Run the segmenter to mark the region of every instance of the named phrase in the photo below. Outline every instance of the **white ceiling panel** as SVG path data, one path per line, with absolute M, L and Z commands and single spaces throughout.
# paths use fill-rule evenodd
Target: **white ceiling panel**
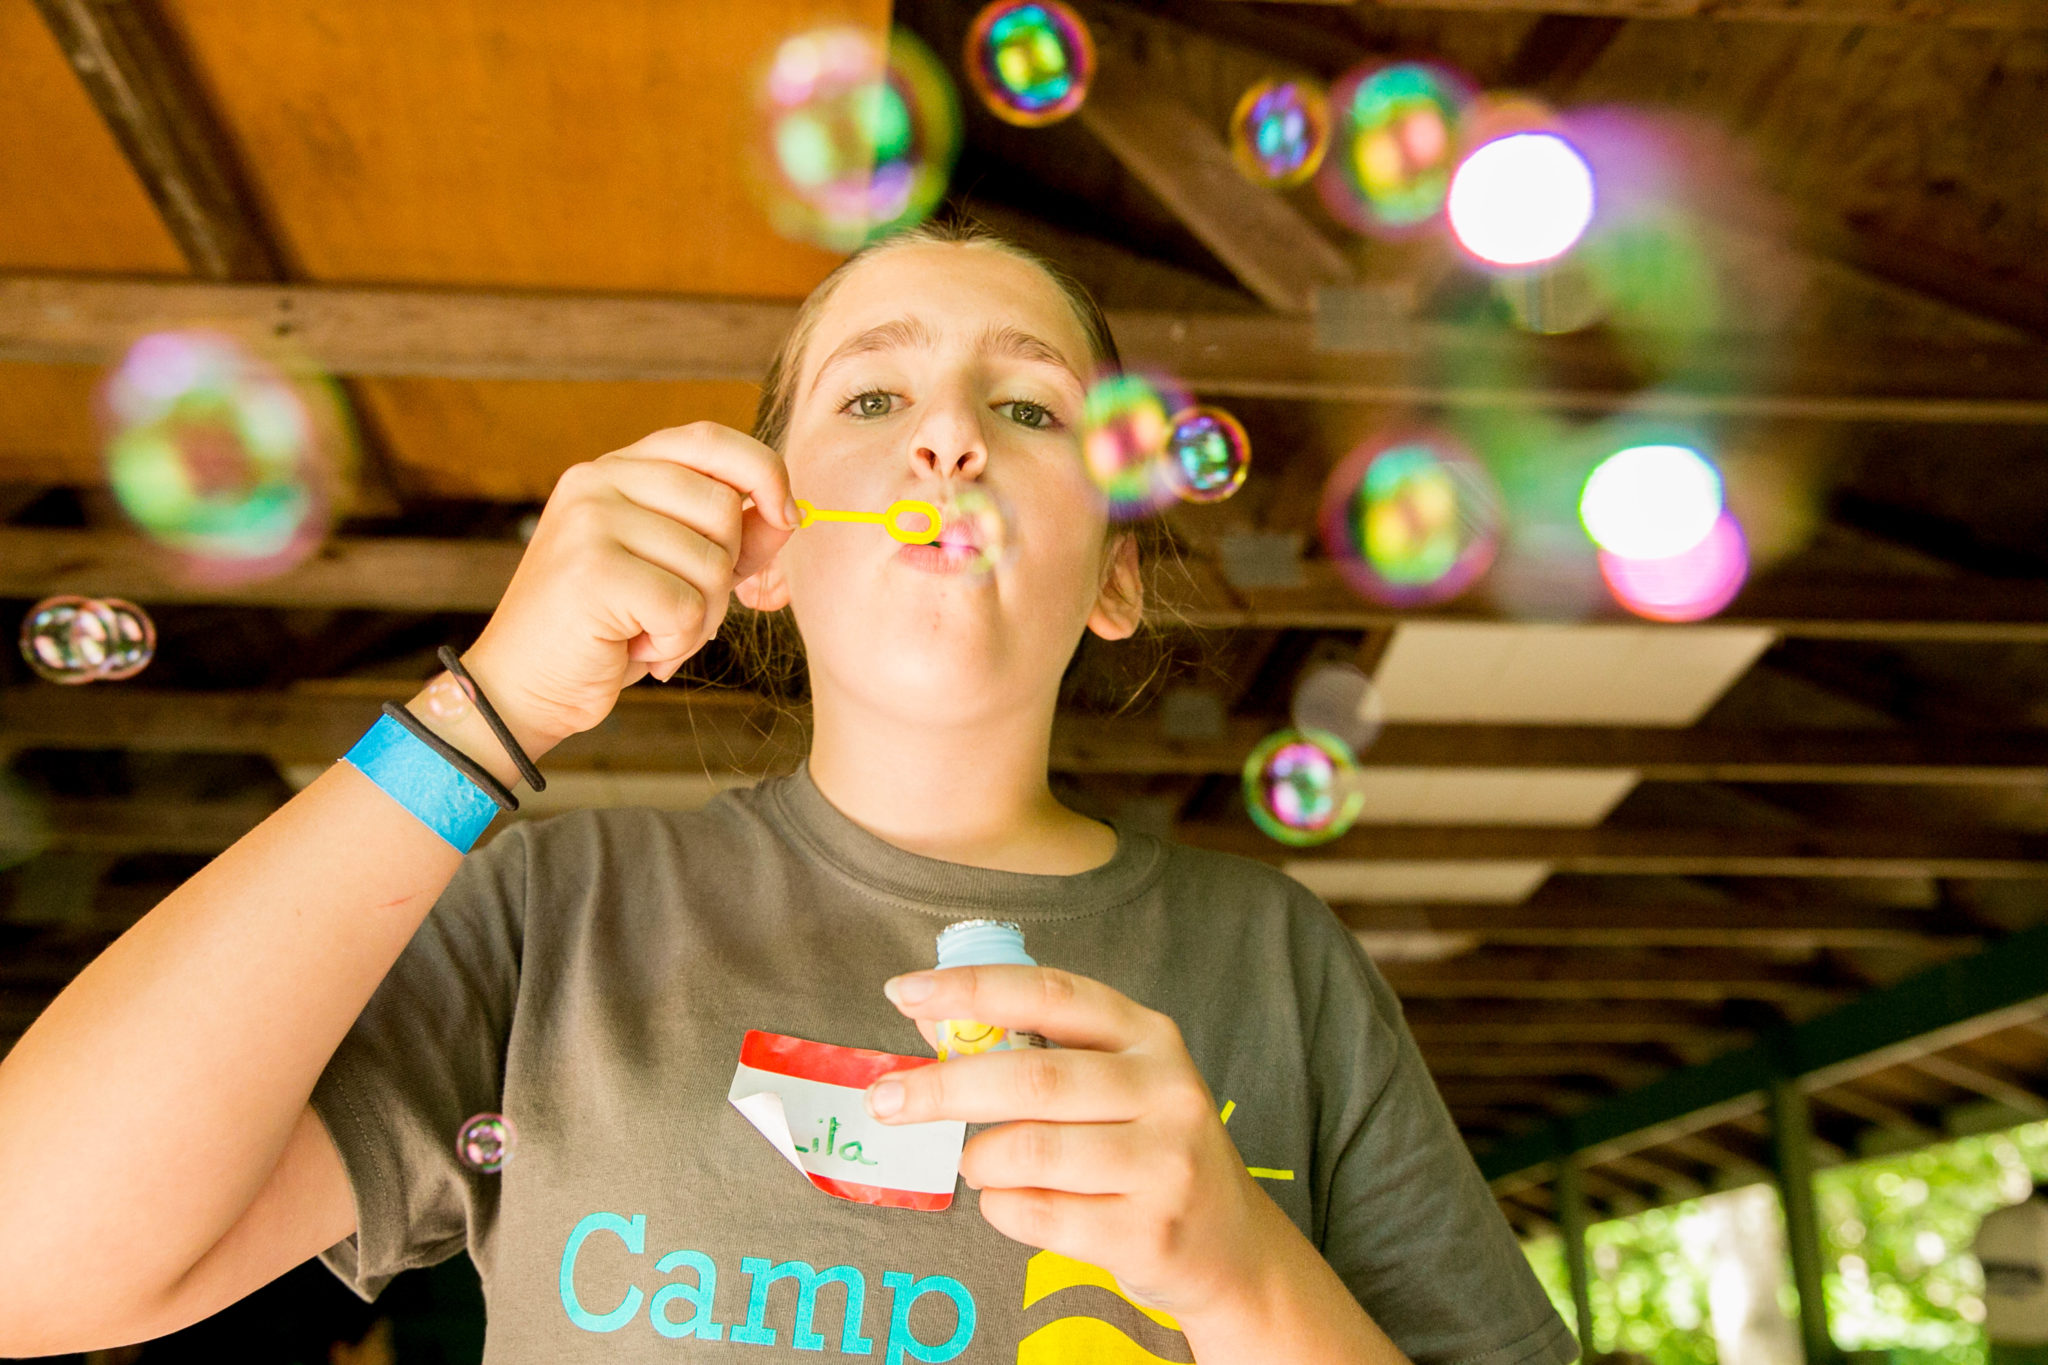
M 1773 642 L 1773 632 L 1759 628 L 1702 626 L 1544 625 L 1429 622 L 1399 626 L 1375 675 L 1390 721 L 1650 725 L 1690 726 Z

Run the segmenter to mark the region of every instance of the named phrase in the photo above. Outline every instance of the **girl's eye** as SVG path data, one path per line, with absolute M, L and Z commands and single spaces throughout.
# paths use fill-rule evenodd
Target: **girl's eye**
M 1018 400 L 1000 405 L 1009 411 L 1010 419 L 1031 429 L 1044 429 L 1056 425 L 1052 412 L 1045 405 L 1027 400 Z
M 869 391 L 855 396 L 841 410 L 860 417 L 875 418 L 889 415 L 893 410 L 894 395 L 881 391 Z

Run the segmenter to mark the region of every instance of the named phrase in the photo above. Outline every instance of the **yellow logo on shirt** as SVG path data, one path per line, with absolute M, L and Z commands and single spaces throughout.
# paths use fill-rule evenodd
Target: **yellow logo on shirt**
M 1019 1343 L 1016 1365 L 1155 1365 L 1171 1365 L 1168 1358 L 1152 1353 L 1109 1322 L 1090 1316 L 1070 1316 L 1048 1322 Z M 1022 1308 L 1027 1309 L 1050 1296 L 1082 1285 L 1102 1288 L 1169 1330 L 1180 1330 L 1173 1317 L 1135 1301 L 1119 1287 L 1111 1274 L 1099 1267 L 1046 1250 L 1034 1255 L 1027 1264 Z

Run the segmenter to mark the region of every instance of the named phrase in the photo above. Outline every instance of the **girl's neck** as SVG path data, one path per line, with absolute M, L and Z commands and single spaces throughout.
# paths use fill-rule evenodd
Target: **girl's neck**
M 1046 770 L 1052 723 L 1052 706 L 955 727 L 877 709 L 821 688 L 814 699 L 814 733 L 809 760 L 810 775 L 823 795 L 854 822 L 896 847 L 927 857 L 989 869 L 1047 874 L 1072 874 L 1101 866 L 1117 848 L 1114 831 L 1063 806 L 1051 793 Z

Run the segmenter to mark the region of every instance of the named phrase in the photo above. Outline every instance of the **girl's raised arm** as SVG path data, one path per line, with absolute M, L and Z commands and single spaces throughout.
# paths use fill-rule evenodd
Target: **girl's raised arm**
M 140 920 L 71 983 L 0 1064 L 0 1357 L 99 1349 L 161 1335 L 216 1311 L 354 1231 L 354 1201 L 338 1153 L 307 1103 L 324 1066 L 461 864 L 461 853 L 353 766 L 339 763 Z M 662 432 L 562 476 L 500 607 L 465 662 L 520 741 L 534 756 L 603 719 L 624 687 L 648 673 L 667 678 L 719 628 L 733 584 L 769 559 L 797 522 L 779 455 L 738 432 L 704 423 Z M 413 707 L 421 720 L 508 785 L 517 769 L 473 707 Z

